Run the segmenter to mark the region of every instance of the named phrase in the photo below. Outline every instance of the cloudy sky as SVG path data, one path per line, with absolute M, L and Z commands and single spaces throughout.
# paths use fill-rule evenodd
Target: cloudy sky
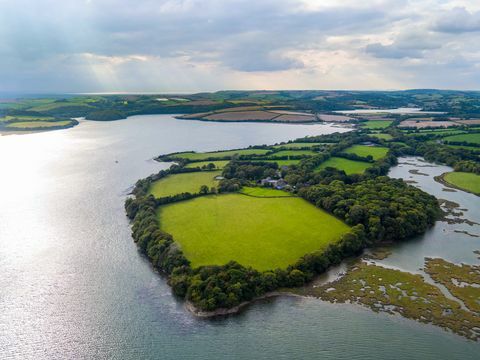
M 390 89 L 425 88 L 480 89 L 480 0 L 186 0 L 0 0 L 0 91 L 32 92 L 189 92 L 228 89 Z

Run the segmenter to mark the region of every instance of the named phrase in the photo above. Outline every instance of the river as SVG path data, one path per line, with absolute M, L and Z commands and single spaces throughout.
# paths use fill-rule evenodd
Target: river
M 174 151 L 191 150 L 201 151 L 243 147 L 248 145 L 279 142 L 298 137 L 347 130 L 326 125 L 294 125 L 253 123 L 217 123 L 177 120 L 168 115 L 133 116 L 126 120 L 111 122 L 83 122 L 75 128 L 44 133 L 0 136 L 0 161 L 2 172 L 0 179 L 0 274 L 0 359 L 319 359 L 378 359 L 393 358 L 428 359 L 475 359 L 480 349 L 479 345 L 431 326 L 423 325 L 395 316 L 376 314 L 357 306 L 329 304 L 315 299 L 279 298 L 255 304 L 239 315 L 217 320 L 196 319 L 172 296 L 164 278 L 153 272 L 148 262 L 137 252 L 123 208 L 126 194 L 136 180 L 167 166 L 151 160 L 153 156 Z M 415 268 L 417 260 L 404 260 L 423 247 L 422 239 L 399 248 L 398 263 Z M 479 243 L 478 239 L 470 237 L 449 247 L 454 248 L 470 244 L 468 249 L 447 259 L 459 260 Z M 427 236 L 430 249 L 436 249 L 431 231 Z M 447 195 L 463 198 L 460 192 Z

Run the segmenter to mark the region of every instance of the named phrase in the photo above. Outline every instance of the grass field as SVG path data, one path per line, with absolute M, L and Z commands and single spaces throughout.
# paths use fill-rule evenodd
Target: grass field
M 194 268 L 204 265 L 221 265 L 234 260 L 245 266 L 251 266 L 260 271 L 278 268 L 284 268 L 298 260 L 304 254 L 325 248 L 328 244 L 338 241 L 341 235 L 349 231 L 349 227 L 339 220 L 302 199 L 294 197 L 278 198 L 259 198 L 237 194 L 207 196 L 160 207 L 158 213 L 161 229 L 173 235 L 175 241 L 179 243 L 186 257 Z
M 261 187 L 245 187 L 247 186 L 243 187 L 242 188 L 240 192 L 246 195 L 257 197 L 290 197 L 293 195 L 290 193 L 285 191 L 277 190 L 271 188 Z
M 49 128 L 54 127 L 65 126 L 71 124 L 71 121 L 67 120 L 63 121 L 52 122 L 44 121 L 28 121 L 16 122 L 10 123 L 5 126 L 8 128 L 26 129 L 39 128 Z
M 366 162 L 359 161 L 355 161 L 347 159 L 335 157 L 331 157 L 326 161 L 319 165 L 314 171 L 318 171 L 330 167 L 336 168 L 345 171 L 346 175 L 355 174 L 360 174 L 364 172 L 368 168 L 372 165 Z
M 203 171 L 201 172 L 197 172 L 180 174 L 170 175 L 155 182 L 151 185 L 149 193 L 154 195 L 157 198 L 174 195 L 185 192 L 198 193 L 201 186 L 206 184 L 209 188 L 217 185 L 217 181 L 213 179 L 220 174 L 221 176 L 221 171 Z
M 454 186 L 476 194 L 480 196 L 480 175 L 475 174 L 471 173 L 459 172 L 451 172 L 444 175 L 444 180 L 448 183 Z
M 0 121 L 5 121 L 18 120 L 19 122 L 22 121 L 47 121 L 54 120 L 54 117 L 46 116 L 25 116 L 21 115 L 17 116 L 12 116 L 8 115 L 3 118 L 0 118 Z
M 173 155 L 173 157 L 179 158 L 183 158 L 191 160 L 204 160 L 210 158 L 216 158 L 231 157 L 236 154 L 241 155 L 263 155 L 270 151 L 265 149 L 244 149 L 240 150 L 233 150 L 217 152 L 197 153 L 191 152 L 187 152 Z
M 260 160 L 254 160 L 254 162 L 257 161 L 271 162 L 275 162 L 280 166 L 287 166 L 294 165 L 298 164 L 301 160 L 300 159 L 290 160 L 264 160 L 258 159 Z
M 445 141 L 460 142 L 466 142 L 480 145 L 480 133 L 472 133 L 470 134 L 463 134 L 445 137 L 444 139 Z
M 389 149 L 385 147 L 372 146 L 360 145 L 354 145 L 342 151 L 345 153 L 355 154 L 359 156 L 366 157 L 369 155 L 371 155 L 375 161 L 381 158 L 385 157 Z
M 312 147 L 318 145 L 320 145 L 320 143 L 287 143 L 289 144 L 275 145 L 274 148 L 280 148 L 295 149 L 299 148 Z
M 391 135 L 387 133 L 377 133 L 375 134 L 369 134 L 369 136 L 375 137 L 379 139 L 385 140 L 389 140 L 393 138 L 392 135 Z
M 370 120 L 368 121 L 360 123 L 362 128 L 371 129 L 382 129 L 386 128 L 392 124 L 390 123 L 394 122 L 390 120 Z
M 318 153 L 311 150 L 281 150 L 269 156 L 277 157 L 292 156 L 313 156 L 318 154 Z
M 463 149 L 476 151 L 480 151 L 480 147 L 464 145 L 446 145 L 449 147 L 459 149 Z
M 229 160 L 219 160 L 215 161 L 203 161 L 190 163 L 185 166 L 188 168 L 193 168 L 200 167 L 200 168 L 205 165 L 212 163 L 214 164 L 216 168 L 221 169 L 223 169 L 229 162 Z

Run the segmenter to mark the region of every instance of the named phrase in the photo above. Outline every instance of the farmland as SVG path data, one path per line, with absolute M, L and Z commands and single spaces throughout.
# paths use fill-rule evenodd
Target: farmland
M 200 168 L 204 166 L 206 166 L 211 163 L 213 163 L 217 169 L 222 169 L 228 164 L 229 160 L 219 160 L 215 161 L 202 161 L 189 163 L 185 166 L 188 168 L 194 168 L 198 167 Z
M 451 142 L 462 142 L 480 145 L 480 133 L 470 133 L 468 134 L 462 134 L 450 136 L 449 136 L 443 139 L 446 141 Z
M 332 157 L 327 160 L 319 165 L 314 171 L 319 171 L 328 167 L 332 167 L 341 170 L 345 171 L 346 175 L 355 174 L 360 174 L 364 172 L 368 168 L 372 165 L 366 162 L 359 161 L 355 161 L 347 159 L 336 157 Z
M 47 129 L 50 128 L 63 127 L 74 124 L 75 123 L 69 120 L 64 120 L 66 121 L 58 121 L 54 122 L 46 121 L 32 121 L 12 122 L 7 124 L 5 128 L 14 129 L 20 129 L 24 130 L 31 129 L 38 129 L 43 128 Z
M 271 155 L 271 156 L 276 157 L 295 156 L 313 156 L 317 154 L 317 153 L 311 150 L 281 150 Z
M 294 165 L 298 164 L 301 160 L 302 159 L 286 160 L 264 160 L 260 159 L 258 160 L 254 160 L 255 163 L 255 161 L 262 162 L 274 162 L 278 164 L 278 166 L 287 166 Z
M 379 139 L 385 140 L 389 140 L 393 138 L 392 135 L 385 133 L 377 133 L 369 135 Z
M 480 175 L 472 173 L 460 172 L 451 172 L 447 173 L 443 176 L 443 180 L 457 188 L 480 195 Z
M 306 253 L 323 249 L 329 244 L 338 240 L 342 234 L 348 232 L 349 227 L 339 220 L 299 198 L 259 198 L 237 194 L 227 194 L 229 195 L 207 196 L 159 207 L 158 216 L 161 229 L 171 234 L 180 245 L 183 252 L 194 268 L 204 265 L 222 265 L 234 260 L 245 266 L 251 266 L 258 270 L 266 270 L 285 267 L 293 263 Z
M 181 158 L 189 160 L 205 160 L 211 158 L 224 158 L 231 157 L 235 155 L 263 155 L 270 151 L 269 150 L 261 149 L 244 149 L 240 150 L 232 150 L 216 152 L 199 153 L 191 152 L 180 153 L 171 155 L 171 157 L 177 158 Z
M 292 194 L 288 192 L 264 187 L 249 187 L 245 186 L 239 191 L 243 194 L 256 197 L 288 197 L 292 196 Z
M 384 147 L 373 146 L 359 145 L 355 145 L 350 147 L 343 151 L 345 153 L 355 154 L 363 157 L 372 156 L 374 160 L 377 160 L 381 158 L 385 157 L 388 151 L 388 148 Z
M 178 194 L 185 192 L 198 193 L 201 186 L 206 185 L 209 187 L 216 186 L 217 182 L 214 178 L 222 173 L 220 171 L 204 171 L 200 172 L 196 172 L 180 174 L 170 175 L 153 183 L 148 192 L 157 198 Z
M 300 142 L 296 143 L 289 143 L 272 146 L 275 148 L 281 148 L 294 149 L 310 147 L 321 145 L 320 143 L 311 143 L 303 142 Z
M 393 121 L 389 120 L 369 120 L 371 121 L 362 122 L 360 126 L 363 128 L 371 130 L 378 129 L 383 129 L 389 127 Z

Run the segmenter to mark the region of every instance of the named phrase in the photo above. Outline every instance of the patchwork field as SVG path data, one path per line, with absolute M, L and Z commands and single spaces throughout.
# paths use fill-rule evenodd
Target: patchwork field
M 253 160 L 256 161 L 270 162 L 274 162 L 276 163 L 280 166 L 287 166 L 294 165 L 298 164 L 301 160 L 302 159 L 288 160 L 264 160 L 258 159 L 260 160 Z
M 445 128 L 458 126 L 460 125 L 452 121 L 424 121 L 408 120 L 404 120 L 397 126 L 400 128 L 414 128 L 418 129 L 433 128 Z
M 366 162 L 359 161 L 355 161 L 347 159 L 336 157 L 331 157 L 316 168 L 315 171 L 319 171 L 324 169 L 328 167 L 332 167 L 341 170 L 345 171 L 346 175 L 355 174 L 362 174 L 365 170 L 371 166 L 371 164 Z
M 58 121 L 54 122 L 44 121 L 29 121 L 15 122 L 9 123 L 5 126 L 8 128 L 15 129 L 32 129 L 43 128 L 47 129 L 49 128 L 66 126 L 72 124 L 72 121 L 66 120 L 64 121 Z
M 170 175 L 155 182 L 151 186 L 149 192 L 157 198 L 169 196 L 185 192 L 198 193 L 201 186 L 206 184 L 209 188 L 217 185 L 217 181 L 213 178 L 217 176 L 221 175 L 221 171 L 203 171 L 199 172 L 196 172 L 180 174 Z
M 198 153 L 192 152 L 187 152 L 173 155 L 173 157 L 186 159 L 193 160 L 204 160 L 210 158 L 218 158 L 231 157 L 237 154 L 240 155 L 263 155 L 270 151 L 269 150 L 263 149 L 243 149 L 239 150 L 232 150 L 217 152 Z
M 281 150 L 269 156 L 275 157 L 294 156 L 313 156 L 318 154 L 318 153 L 311 150 Z
M 370 129 L 382 129 L 386 128 L 392 124 L 390 123 L 394 122 L 390 120 L 368 120 L 370 121 L 362 122 L 360 126 L 363 128 Z
M 229 160 L 219 160 L 215 161 L 203 161 L 190 163 L 185 166 L 188 168 L 194 168 L 198 167 L 201 168 L 202 166 L 206 166 L 211 163 L 213 163 L 217 169 L 223 169 L 229 162 Z
M 302 199 L 294 197 L 276 198 L 259 198 L 237 194 L 207 196 L 160 207 L 158 214 L 161 229 L 173 235 L 176 242 L 180 244 L 182 250 L 194 268 L 204 265 L 221 265 L 234 260 L 245 266 L 251 266 L 259 270 L 266 270 L 286 267 L 307 253 L 323 249 L 329 244 L 338 240 L 345 233 L 349 231 L 349 227 L 339 220 Z
M 381 158 L 385 157 L 389 149 L 385 147 L 374 146 L 358 145 L 354 145 L 342 151 L 345 153 L 355 154 L 359 156 L 366 157 L 370 155 L 372 156 L 374 160 L 377 160 Z
M 294 196 L 290 193 L 285 191 L 277 190 L 271 188 L 261 187 L 251 187 L 243 186 L 240 192 L 243 194 L 256 197 L 289 197 Z
M 376 134 L 369 134 L 369 136 L 375 137 L 379 139 L 385 140 L 389 140 L 393 138 L 392 135 L 391 135 L 387 133 L 378 133 Z
M 469 134 L 463 134 L 451 136 L 444 138 L 445 141 L 456 142 L 465 142 L 480 145 L 480 133 L 471 133 Z
M 296 149 L 300 148 L 311 147 L 319 145 L 321 145 L 321 143 L 308 143 L 302 142 L 304 143 L 290 143 L 278 145 L 275 145 L 274 148 L 279 148 Z
M 443 178 L 447 183 L 451 184 L 455 187 L 480 195 L 480 175 L 472 173 L 460 172 L 451 172 L 444 175 Z

